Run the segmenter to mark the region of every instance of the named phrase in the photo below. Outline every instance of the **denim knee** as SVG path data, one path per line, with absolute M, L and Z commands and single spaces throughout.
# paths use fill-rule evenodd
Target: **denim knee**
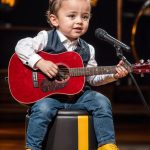
M 93 102 L 94 104 L 94 106 L 96 110 L 100 110 L 104 112 L 111 112 L 112 109 L 110 100 L 105 96 L 103 94 L 96 92 L 95 92 L 94 96 L 95 94 L 94 98 L 95 97 Z
M 105 96 L 101 94 L 101 98 L 99 100 L 98 98 L 98 103 L 100 103 L 100 105 L 104 110 L 108 110 L 106 109 L 111 108 L 111 103 L 109 99 Z
M 39 117 L 45 118 L 46 120 L 46 118 L 51 120 L 56 114 L 57 112 L 57 108 L 56 110 L 55 105 L 53 101 L 54 100 L 46 99 L 47 98 L 44 99 L 40 101 L 39 101 L 35 104 L 34 105 L 31 111 L 31 113 L 36 113 L 38 116 Z

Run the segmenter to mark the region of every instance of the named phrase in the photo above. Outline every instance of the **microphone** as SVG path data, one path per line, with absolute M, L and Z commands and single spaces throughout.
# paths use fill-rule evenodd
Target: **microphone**
M 103 40 L 114 46 L 118 46 L 124 50 L 128 52 L 130 51 L 130 47 L 126 45 L 118 40 L 109 35 L 106 31 L 100 28 L 99 28 L 95 30 L 95 36 L 99 39 Z

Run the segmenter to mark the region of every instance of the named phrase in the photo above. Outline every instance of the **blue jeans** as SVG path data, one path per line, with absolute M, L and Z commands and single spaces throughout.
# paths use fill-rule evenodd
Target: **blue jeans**
M 86 90 L 76 101 L 70 102 L 70 100 L 67 104 L 67 101 L 63 102 L 60 101 L 53 98 L 45 98 L 35 103 L 31 108 L 31 112 L 28 125 L 26 138 L 26 147 L 30 148 L 33 150 L 41 150 L 42 148 L 42 143 L 46 135 L 48 127 L 52 120 L 56 115 L 58 110 L 61 109 L 74 109 L 72 110 L 79 109 L 83 109 L 88 111 L 92 113 L 94 125 L 95 132 L 98 144 L 98 146 L 100 146 L 107 143 L 115 143 L 115 137 L 113 121 L 112 114 L 111 104 L 109 100 L 103 95 L 95 91 L 90 90 Z

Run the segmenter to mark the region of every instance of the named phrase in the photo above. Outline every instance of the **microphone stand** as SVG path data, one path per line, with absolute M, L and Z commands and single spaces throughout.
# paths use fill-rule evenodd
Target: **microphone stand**
M 137 89 L 139 95 L 142 101 L 142 102 L 149 113 L 148 115 L 150 115 L 150 108 L 147 103 L 141 90 L 138 84 L 137 83 L 137 82 L 134 77 L 132 73 L 132 65 L 126 58 L 123 54 L 121 47 L 117 45 L 114 45 L 114 46 L 116 50 L 116 54 L 119 59 L 124 61 L 125 65 L 125 66 L 127 69 L 131 78 Z

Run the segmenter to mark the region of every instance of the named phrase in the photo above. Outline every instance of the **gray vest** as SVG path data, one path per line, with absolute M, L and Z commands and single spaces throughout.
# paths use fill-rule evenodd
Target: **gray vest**
M 53 53 L 55 54 L 67 51 L 66 49 L 60 40 L 58 35 L 55 29 L 48 31 L 48 40 L 46 48 L 43 50 L 49 53 Z M 76 50 L 75 48 L 75 52 L 79 53 L 82 58 L 84 65 L 85 66 L 86 66 L 90 58 L 90 52 L 88 44 L 82 39 L 79 39 L 79 40 Z

